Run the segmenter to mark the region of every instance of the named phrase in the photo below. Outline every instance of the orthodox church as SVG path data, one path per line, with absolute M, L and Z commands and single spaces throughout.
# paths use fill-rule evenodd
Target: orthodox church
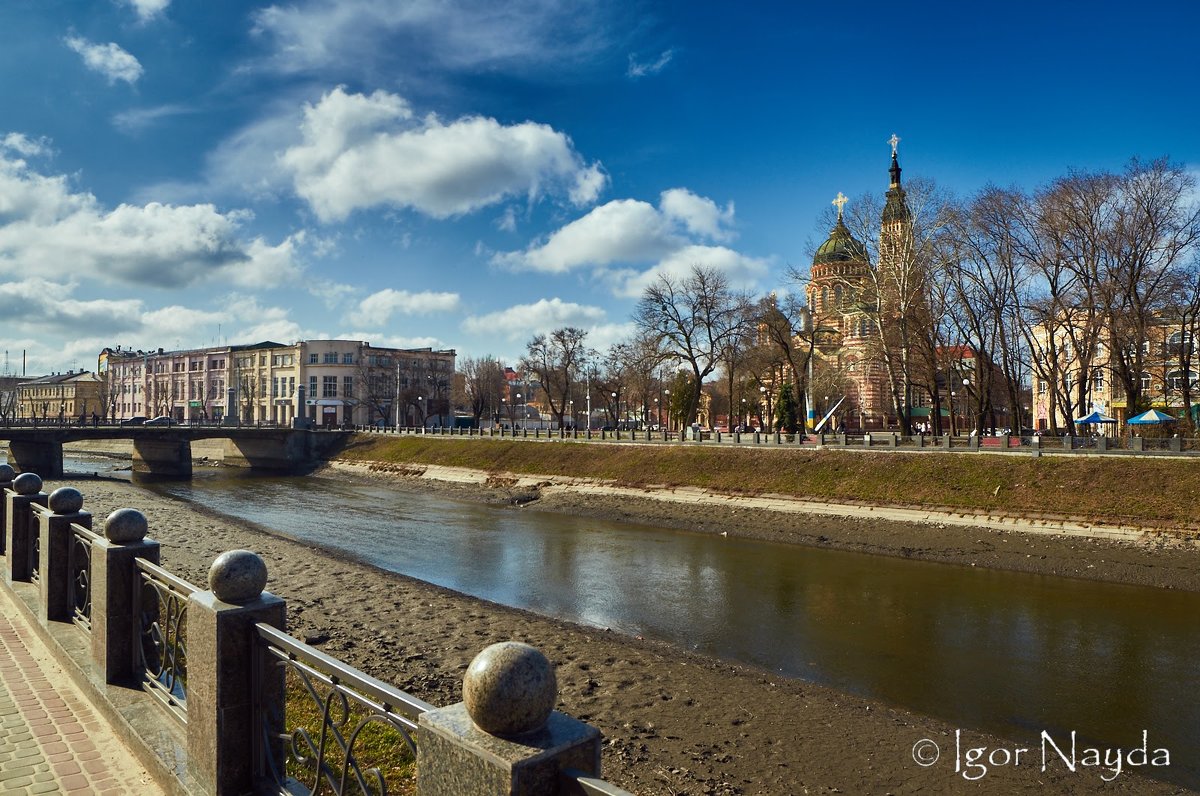
M 840 193 L 833 203 L 838 207 L 838 220 L 825 241 L 816 251 L 805 291 L 814 342 L 813 382 L 809 393 L 815 405 L 817 421 L 841 398 L 845 398 L 826 430 L 843 425 L 849 432 L 884 427 L 897 423 L 877 319 L 900 299 L 897 294 L 904 280 L 891 278 L 893 272 L 901 268 L 912 247 L 912 216 L 906 201 L 897 154 L 898 137 L 893 134 L 889 185 L 881 220 L 878 262 L 873 269 L 866 246 L 854 237 L 842 219 L 846 198 Z

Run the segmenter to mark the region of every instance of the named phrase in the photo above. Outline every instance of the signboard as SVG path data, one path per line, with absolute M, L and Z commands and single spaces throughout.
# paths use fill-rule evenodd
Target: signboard
M 188 402 L 187 406 L 194 408 L 199 408 L 203 405 L 201 401 L 193 401 Z

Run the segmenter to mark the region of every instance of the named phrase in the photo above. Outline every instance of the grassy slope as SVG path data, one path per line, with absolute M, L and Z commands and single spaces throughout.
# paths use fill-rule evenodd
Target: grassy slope
M 967 454 L 856 452 L 810 449 L 757 449 L 684 445 L 580 444 L 486 439 L 465 440 L 441 437 L 386 437 L 359 435 L 337 458 L 344 460 L 455 466 L 490 471 L 609 479 L 627 485 L 695 486 L 731 493 L 754 494 L 771 493 L 812 499 L 988 511 L 1027 515 L 1070 515 L 1111 522 L 1140 522 L 1192 527 L 1198 525 L 1197 507 L 1200 496 L 1200 460 Z

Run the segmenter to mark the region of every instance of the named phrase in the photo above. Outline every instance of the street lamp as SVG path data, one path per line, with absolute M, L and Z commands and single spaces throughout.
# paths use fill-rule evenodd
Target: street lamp
M 514 410 L 517 401 L 520 402 L 522 398 L 522 394 L 518 392 L 515 395 L 516 402 L 514 403 Z M 523 422 L 526 418 L 526 414 L 524 410 L 524 404 L 523 406 L 522 414 Z M 516 428 L 515 421 L 514 423 L 514 431 Z
M 747 402 L 744 396 L 741 399 L 741 417 L 739 421 L 739 427 L 743 427 L 748 424 L 749 419 L 748 416 Z
M 503 397 L 500 398 L 502 406 L 501 417 L 506 413 L 507 400 Z
M 572 400 L 568 400 L 569 409 L 569 413 L 571 418 L 571 423 L 572 429 L 577 428 L 577 422 L 573 406 L 574 402 L 572 398 Z
M 973 429 L 974 427 L 974 420 L 971 411 L 971 401 L 970 386 L 971 382 L 969 378 L 963 378 L 962 381 L 964 392 L 966 408 L 966 416 Z
M 614 420 L 615 426 L 619 431 L 620 423 L 620 416 L 618 396 L 617 392 L 612 392 L 611 395 L 614 402 Z
M 667 416 L 667 423 L 666 423 L 668 432 L 672 430 L 671 425 L 672 427 L 671 394 L 671 389 L 664 389 L 664 393 L 666 398 L 667 410 L 666 414 Z
M 760 429 L 764 429 L 764 419 L 763 407 L 766 406 L 766 414 L 769 418 L 769 400 L 767 396 L 767 388 L 765 385 L 760 387 L 760 404 L 759 423 Z

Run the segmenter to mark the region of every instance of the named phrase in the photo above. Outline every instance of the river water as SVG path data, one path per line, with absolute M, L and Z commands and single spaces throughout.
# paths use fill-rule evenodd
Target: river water
M 1076 730 L 1081 743 L 1130 749 L 1148 732 L 1150 749 L 1170 749 L 1171 770 L 1155 769 L 1155 775 L 1200 789 L 1200 594 L 982 569 L 755 541 L 448 500 L 412 490 L 318 478 L 248 476 L 227 470 L 198 470 L 193 481 L 157 483 L 150 487 L 327 547 L 338 548 L 381 567 L 475 596 L 551 616 L 646 637 L 890 702 L 970 728 L 986 729 L 1035 748 L 1043 729 L 1066 742 Z

